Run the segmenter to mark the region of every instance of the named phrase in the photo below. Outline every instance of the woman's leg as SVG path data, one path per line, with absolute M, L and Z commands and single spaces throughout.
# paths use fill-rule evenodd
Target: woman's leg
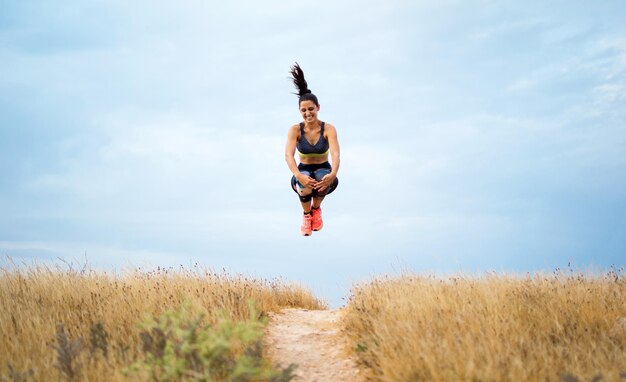
M 303 223 L 301 227 L 301 233 L 306 236 L 310 235 L 312 231 L 317 231 L 321 229 L 323 225 L 320 207 L 326 195 L 332 193 L 336 188 L 338 184 L 337 177 L 330 186 L 322 192 L 305 187 L 292 176 L 291 183 L 292 189 L 298 194 L 303 210 Z M 332 171 L 331 166 L 327 163 L 313 168 L 300 165 L 298 166 L 301 173 L 311 177 L 318 181 L 322 180 L 324 176 L 328 174 Z
M 310 212 L 311 204 L 311 200 L 314 192 L 313 188 L 305 187 L 292 175 L 291 184 L 292 188 L 298 195 L 304 212 Z M 301 170 L 300 173 L 306 176 L 312 176 L 311 172 Z
M 315 207 L 315 198 L 312 198 L 313 202 L 312 204 L 311 201 L 310 199 L 308 202 L 302 202 L 301 200 L 301 203 L 303 210 L 304 213 L 309 213 L 311 210 L 312 205 Z M 318 206 L 319 208 L 319 205 Z
M 338 184 L 338 180 L 336 177 L 331 185 L 323 191 L 315 191 L 313 194 L 313 203 L 314 203 L 313 207 L 318 208 L 325 196 L 333 192 L 336 188 Z M 323 177 L 331 173 L 331 168 L 324 167 L 319 169 L 315 170 L 312 177 L 317 181 L 322 181 Z
M 320 231 L 323 227 L 323 222 L 321 209 L 321 205 L 326 195 L 334 190 L 336 186 L 334 181 L 333 184 L 329 187 L 323 191 L 316 191 L 313 193 L 312 206 L 312 231 Z M 330 166 L 318 169 L 314 171 L 313 176 L 317 181 L 321 181 L 323 178 L 325 176 L 331 172 Z
M 311 207 L 314 208 L 320 208 L 321 204 L 323 201 L 325 197 L 323 196 L 314 196 L 312 199 Z
M 303 210 L 303 220 L 300 229 L 301 234 L 305 236 L 311 235 L 312 231 L 312 220 L 311 203 L 314 189 L 310 188 L 304 187 L 301 183 L 297 181 L 295 177 L 292 177 L 291 184 L 294 191 L 298 194 Z M 300 170 L 301 173 L 307 176 L 311 176 L 310 172 Z

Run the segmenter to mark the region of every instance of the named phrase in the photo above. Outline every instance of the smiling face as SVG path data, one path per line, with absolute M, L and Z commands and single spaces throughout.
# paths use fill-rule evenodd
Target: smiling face
M 300 102 L 300 112 L 302 116 L 305 123 L 311 123 L 317 121 L 317 114 L 320 108 L 320 107 L 316 105 L 313 101 L 309 100 L 305 100 Z

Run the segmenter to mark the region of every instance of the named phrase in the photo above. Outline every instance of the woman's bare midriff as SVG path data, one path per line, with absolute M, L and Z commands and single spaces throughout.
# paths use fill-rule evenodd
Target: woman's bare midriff
M 324 154 L 326 155 L 321 155 L 318 157 L 309 157 L 299 156 L 300 158 L 300 163 L 305 164 L 321 164 L 327 162 L 328 162 L 328 154 Z

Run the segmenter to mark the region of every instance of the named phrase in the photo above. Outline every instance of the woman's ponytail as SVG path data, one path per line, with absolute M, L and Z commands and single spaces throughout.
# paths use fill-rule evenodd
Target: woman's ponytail
M 319 107 L 319 103 L 316 96 L 308 88 L 307 80 L 306 82 L 303 71 L 297 62 L 291 67 L 290 72 L 295 86 L 298 91 L 296 94 L 299 98 L 299 103 L 306 100 L 310 100 L 314 102 Z

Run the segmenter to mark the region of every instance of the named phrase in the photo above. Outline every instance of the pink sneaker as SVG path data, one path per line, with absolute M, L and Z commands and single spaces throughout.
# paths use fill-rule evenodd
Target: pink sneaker
M 312 233 L 312 227 L 311 229 L 312 223 L 312 219 L 311 214 L 303 214 L 303 220 L 300 229 L 301 234 L 305 236 L 310 236 Z
M 312 213 L 312 217 L 311 219 L 312 221 L 311 225 L 312 231 L 318 231 L 322 229 L 323 228 L 322 213 L 321 208 L 316 208 L 318 209 L 311 208 Z

